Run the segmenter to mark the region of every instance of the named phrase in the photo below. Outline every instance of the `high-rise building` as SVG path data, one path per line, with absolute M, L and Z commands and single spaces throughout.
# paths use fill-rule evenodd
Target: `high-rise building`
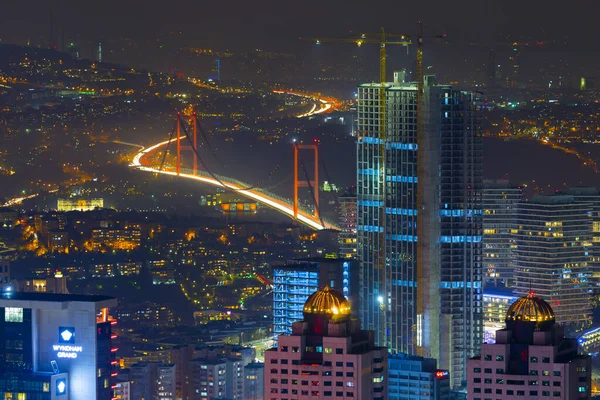
M 593 289 L 597 294 L 600 290 L 600 194 L 595 187 L 572 187 L 567 190 L 566 194 L 572 195 L 575 201 L 578 202 L 589 204 L 590 208 L 588 212 L 591 216 L 592 224 L 592 231 L 591 246 L 587 246 L 589 256 L 588 261 L 588 266 L 593 278 L 592 283 Z
M 339 249 L 338 253 L 340 258 L 356 258 L 357 252 L 356 248 L 357 236 L 357 216 L 356 189 L 349 189 L 348 191 L 338 198 L 339 214 L 339 221 L 340 231 L 338 235 Z
M 395 81 L 385 85 L 386 105 L 385 142 L 381 137 L 380 84 L 364 84 L 358 87 L 357 238 L 357 251 L 360 264 L 360 313 L 364 328 L 375 331 L 377 343 L 387 347 L 392 351 L 413 354 L 418 353 L 438 360 L 438 366 L 449 371 L 452 388 L 460 386 L 465 378 L 466 359 L 476 353 L 483 334 L 481 309 L 482 283 L 481 257 L 482 225 L 481 193 L 482 189 L 482 148 L 475 95 L 446 85 L 436 85 L 432 77 L 426 77 L 423 97 L 422 152 L 417 150 L 417 83 L 403 83 L 402 74 L 395 74 Z M 417 185 L 422 185 L 422 209 L 417 210 Z M 417 219 L 423 228 L 421 236 L 417 237 Z M 422 260 L 417 260 L 417 245 L 421 250 Z M 422 181 L 416 176 L 419 167 Z
M 590 282 L 592 278 L 588 262 L 589 257 L 588 246 L 591 246 L 592 234 L 592 220 L 589 215 L 590 204 L 575 202 L 574 197 L 569 195 L 556 195 L 554 196 L 537 196 L 531 202 L 519 202 L 517 212 L 517 224 L 514 239 L 513 259 L 514 263 L 514 294 L 524 296 L 533 288 L 552 305 L 558 323 L 571 325 L 571 329 L 582 329 L 591 323 L 591 306 L 592 288 Z
M 307 300 L 304 306 L 304 320 L 293 323 L 292 334 L 278 336 L 278 347 L 265 351 L 265 397 L 275 400 L 299 398 L 339 399 L 343 398 L 383 400 L 387 399 L 387 348 L 375 347 L 373 332 L 360 329 L 360 320 L 351 318 L 350 304 L 340 292 L 325 287 L 312 294 Z
M 512 281 L 512 249 L 511 242 L 512 238 L 511 233 L 515 226 L 516 218 L 516 207 L 518 202 L 522 201 L 522 189 L 518 187 L 513 187 L 505 180 L 497 181 L 484 181 L 484 188 L 482 194 L 483 222 L 483 270 L 486 287 L 493 287 L 497 289 L 506 289 L 510 290 Z
M 437 363 L 435 359 L 419 357 L 400 353 L 388 356 L 388 400 L 450 400 L 450 393 L 449 376 L 448 371 L 437 369 Z
M 578 354 L 577 340 L 565 338 L 563 327 L 556 324 L 554 312 L 549 304 L 531 292 L 511 305 L 506 315 L 506 328 L 496 332 L 495 344 L 482 344 L 481 355 L 468 360 L 468 400 L 490 398 L 506 400 L 511 399 L 589 399 L 591 394 L 591 357 Z
M 285 265 L 273 267 L 273 301 L 274 335 L 289 334 L 292 330 L 292 323 L 302 319 L 303 306 L 309 296 L 320 287 L 328 286 L 339 290 L 351 303 L 356 304 L 358 287 L 356 260 L 337 258 L 310 258 L 288 261 Z
M 244 367 L 244 400 L 264 400 L 264 368 L 265 364 L 258 362 L 252 362 Z
M 45 400 L 67 398 L 74 400 L 111 400 L 114 396 L 113 390 L 117 379 L 115 350 L 112 346 L 112 325 L 117 322 L 109 316 L 108 307 L 117 307 L 117 300 L 109 297 L 38 293 L 4 292 L 0 294 L 0 399 L 36 399 Z

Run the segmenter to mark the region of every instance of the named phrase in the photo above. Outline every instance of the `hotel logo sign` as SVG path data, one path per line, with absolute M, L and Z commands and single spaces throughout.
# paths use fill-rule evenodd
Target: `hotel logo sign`
M 57 352 L 57 358 L 68 358 L 73 359 L 77 358 L 78 354 L 82 352 L 82 346 L 75 346 L 75 329 L 72 327 L 59 327 L 59 336 L 58 345 L 53 345 L 53 350 Z

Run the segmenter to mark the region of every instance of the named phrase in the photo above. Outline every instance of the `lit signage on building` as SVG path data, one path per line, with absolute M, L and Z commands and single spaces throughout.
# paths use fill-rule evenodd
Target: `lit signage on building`
M 62 378 L 64 379 L 58 379 L 56 382 L 56 395 L 58 396 L 65 395 L 67 392 L 67 384 L 66 379 Z
M 59 343 L 62 344 L 74 344 L 75 342 L 75 329 L 72 327 L 59 327 Z
M 77 353 L 81 353 L 82 351 L 82 346 L 57 345 L 53 346 L 54 351 L 57 351 L 57 357 L 60 358 L 77 358 Z
M 53 345 L 53 349 L 57 352 L 57 358 L 70 358 L 74 359 L 77 358 L 77 353 L 82 353 L 82 346 L 74 346 L 75 340 L 75 329 L 72 327 L 59 327 L 59 345 Z

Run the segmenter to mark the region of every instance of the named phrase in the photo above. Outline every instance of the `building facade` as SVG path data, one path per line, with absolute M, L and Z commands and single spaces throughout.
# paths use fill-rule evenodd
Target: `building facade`
M 207 357 L 194 359 L 190 362 L 189 391 L 189 398 L 192 400 L 206 400 L 219 399 L 244 400 L 244 364 L 242 359 L 229 357 L 220 357 L 216 354 L 212 354 Z
M 338 235 L 339 250 L 338 254 L 340 258 L 356 258 L 357 254 L 357 249 L 356 245 L 357 241 L 357 212 L 356 193 L 355 189 L 351 189 L 338 198 L 339 216 L 339 225 L 341 229 Z
M 549 304 L 531 292 L 511 305 L 506 315 L 506 328 L 496 332 L 495 344 L 482 344 L 481 355 L 468 360 L 468 400 L 491 398 L 504 400 L 515 399 L 589 399 L 591 395 L 591 357 L 578 355 L 577 340 L 565 338 L 563 328 L 555 323 L 555 316 Z
M 385 400 L 387 396 L 387 349 L 375 346 L 373 332 L 360 329 L 360 321 L 351 317 L 350 304 L 341 293 L 326 287 L 312 294 L 307 300 L 304 306 L 304 319 L 293 324 L 292 334 L 278 336 L 278 347 L 265 351 L 265 397 L 273 400 L 309 398 L 330 399 L 344 398 Z
M 400 74 L 396 74 L 394 83 L 386 83 L 386 127 L 381 127 L 380 84 L 364 84 L 358 87 L 357 234 L 357 251 L 360 264 L 360 315 L 365 328 L 376 332 L 376 342 L 395 352 L 424 355 L 438 360 L 440 368 L 449 370 L 452 387 L 460 387 L 465 379 L 466 360 L 474 354 L 481 341 L 483 331 L 481 306 L 482 286 L 482 210 L 481 206 L 482 180 L 482 148 L 475 95 L 445 85 L 436 85 L 432 77 L 426 77 L 423 99 L 423 148 L 429 150 L 420 152 L 417 147 L 417 83 L 404 83 Z M 422 185 L 424 209 L 417 210 L 417 185 Z M 421 237 L 417 237 L 417 222 L 420 217 L 423 230 Z M 422 182 L 418 182 L 417 169 L 421 168 Z M 418 245 L 423 259 L 417 260 Z M 385 141 L 381 137 L 381 131 L 385 132 Z M 422 265 L 421 273 L 416 267 Z
M 329 286 L 342 292 L 346 298 L 354 304 L 357 300 L 358 284 L 356 262 L 355 260 L 336 258 L 310 258 L 308 259 L 292 260 L 287 262 L 286 265 L 273 267 L 273 309 L 274 335 L 289 334 L 292 330 L 292 323 L 303 319 L 303 307 L 308 297 L 320 287 Z
M 112 347 L 112 325 L 117 322 L 108 315 L 108 307 L 117 307 L 117 300 L 109 297 L 37 293 L 7 292 L 0 294 L 0 398 L 7 398 L 88 400 L 92 399 L 109 400 L 113 398 L 117 375 L 115 353 L 116 349 Z
M 437 360 L 404 354 L 394 354 L 388 356 L 388 400 L 422 400 L 426 399 L 437 400 L 450 400 L 450 393 L 449 376 L 448 371 L 437 369 Z
M 244 379 L 244 400 L 264 400 L 264 368 L 265 364 L 258 362 L 252 362 L 245 366 L 244 371 L 245 376 Z
M 565 193 L 568 195 L 572 195 L 575 201 L 578 202 L 588 204 L 590 208 L 588 212 L 591 217 L 592 223 L 592 231 L 591 246 L 587 246 L 589 254 L 588 265 L 593 278 L 592 283 L 594 292 L 596 293 L 600 292 L 600 194 L 595 187 L 572 187 Z
M 574 329 L 583 329 L 591 324 L 591 306 L 592 290 L 588 248 L 592 240 L 592 221 L 589 215 L 590 204 L 575 202 L 573 196 L 564 195 L 538 196 L 531 201 L 519 203 L 517 213 L 517 225 L 514 235 L 514 293 L 519 296 L 524 296 L 533 288 L 552 305 L 558 323 L 570 325 Z
M 492 287 L 496 289 L 511 289 L 513 280 L 511 234 L 515 226 L 516 218 L 517 204 L 522 201 L 523 192 L 521 188 L 512 186 L 504 179 L 499 181 L 485 181 L 482 194 L 483 222 L 483 270 L 486 287 Z
M 504 328 L 505 324 L 505 317 L 509 308 L 519 297 L 502 292 L 500 293 L 491 292 L 486 288 L 483 295 L 483 307 L 484 343 L 494 343 L 496 330 L 497 331 Z

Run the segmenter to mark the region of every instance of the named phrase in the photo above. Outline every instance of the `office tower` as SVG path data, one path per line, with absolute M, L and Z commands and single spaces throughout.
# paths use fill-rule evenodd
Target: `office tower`
M 579 355 L 576 339 L 565 338 L 563 327 L 556 324 L 554 312 L 549 304 L 531 292 L 511 305 L 506 315 L 506 328 L 496 332 L 495 344 L 482 344 L 481 355 L 468 360 L 468 392 L 467 399 L 471 400 L 487 398 L 502 399 L 589 399 L 591 392 L 591 357 Z
M 466 361 L 478 347 L 482 339 L 481 293 L 481 251 L 482 229 L 481 197 L 482 183 L 482 145 L 478 127 L 476 99 L 474 95 L 445 85 L 435 85 L 433 77 L 426 77 L 423 99 L 423 127 L 421 160 L 417 161 L 417 83 L 403 83 L 400 73 L 394 83 L 385 84 L 387 125 L 385 144 L 380 136 L 379 84 L 364 84 L 358 87 L 357 249 L 360 266 L 360 313 L 364 328 L 375 331 L 377 343 L 390 348 L 393 352 L 414 353 L 437 359 L 439 368 L 449 370 L 452 388 L 460 386 L 465 378 Z M 424 209 L 417 210 L 416 199 L 417 185 L 422 185 Z M 421 246 L 420 279 L 417 269 L 417 245 Z M 417 238 L 417 218 L 424 229 L 421 237 Z M 417 169 L 420 165 L 423 182 L 418 182 Z
M 497 181 L 484 181 L 484 186 L 482 194 L 483 222 L 483 270 L 486 288 L 492 288 L 503 290 L 511 290 L 512 284 L 512 251 L 511 242 L 512 238 L 511 231 L 515 227 L 516 209 L 517 203 L 522 200 L 522 189 L 518 187 L 513 187 L 505 180 Z
M 357 224 L 357 218 L 356 189 L 349 189 L 348 191 L 338 198 L 339 214 L 339 226 L 341 230 L 338 235 L 339 249 L 338 253 L 340 258 L 356 258 Z
M 592 224 L 592 231 L 591 246 L 587 246 L 589 256 L 588 261 L 588 266 L 593 278 L 591 282 L 594 292 L 597 293 L 600 291 L 600 194 L 595 187 L 572 187 L 567 190 L 566 194 L 572 195 L 576 202 L 586 203 L 590 205 L 590 208 L 588 212 L 591 216 Z
M 115 354 L 116 349 L 112 347 L 112 325 L 117 322 L 109 316 L 108 307 L 117 307 L 117 300 L 111 297 L 36 293 L 6 292 L 0 294 L 0 383 L 0 398 L 23 399 L 59 399 L 63 396 L 72 400 L 112 400 L 117 377 Z
M 439 400 L 450 400 L 450 393 L 449 376 L 448 371 L 437 369 L 437 362 L 433 359 L 400 353 L 388 355 L 388 400 L 400 400 L 411 399 L 420 400 L 424 399 Z
M 581 329 L 591 324 L 591 273 L 588 264 L 588 246 L 591 242 L 592 232 L 592 221 L 588 214 L 590 207 L 590 203 L 577 203 L 571 195 L 558 195 L 554 196 L 537 196 L 532 201 L 519 203 L 517 210 L 517 226 L 514 238 L 514 294 L 524 296 L 533 288 L 552 305 L 558 323 L 570 325 L 570 329 Z
M 244 400 L 264 400 L 264 363 L 256 362 L 252 362 L 244 367 Z
M 329 286 L 342 292 L 351 303 L 355 304 L 358 291 L 358 283 L 356 261 L 347 259 L 325 258 L 308 258 L 288 261 L 286 265 L 273 267 L 273 309 L 274 327 L 273 331 L 275 335 L 287 334 L 291 333 L 292 323 L 302 319 L 303 306 L 308 297 L 320 287 Z
M 272 400 L 309 397 L 323 399 L 338 399 L 345 398 L 383 400 L 387 399 L 387 348 L 375 346 L 373 332 L 360 329 L 360 320 L 351 318 L 350 304 L 341 293 L 326 287 L 312 294 L 305 303 L 303 312 L 304 320 L 293 323 L 292 334 L 278 336 L 278 347 L 265 351 L 265 376 L 264 383 L 266 396 Z

